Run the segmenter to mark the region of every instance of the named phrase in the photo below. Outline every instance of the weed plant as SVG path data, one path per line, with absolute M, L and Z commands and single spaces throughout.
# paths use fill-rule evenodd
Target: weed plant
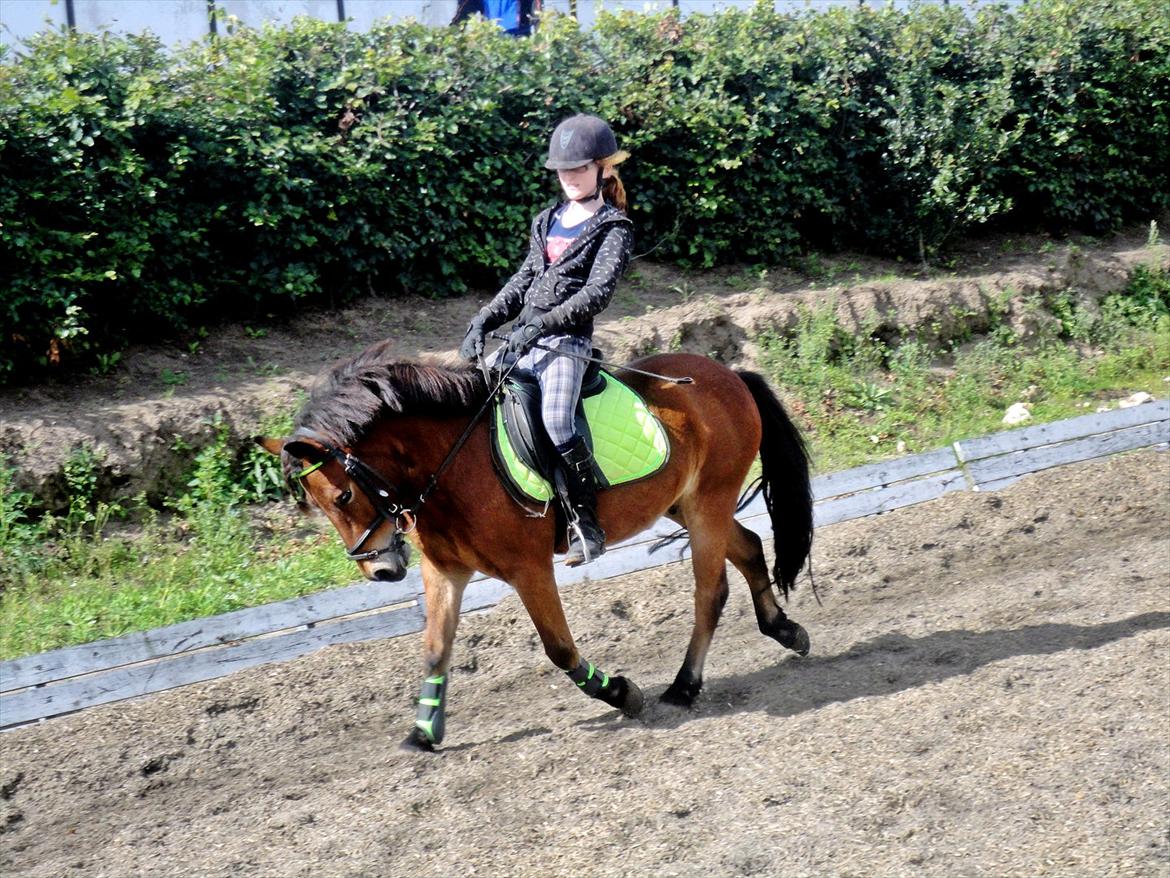
M 66 515 L 35 517 L 30 513 L 32 497 L 14 487 L 12 469 L 0 465 L 0 568 L 6 572 L 0 597 L 0 659 L 164 625 L 300 595 L 355 580 L 357 571 L 340 550 L 331 528 L 293 512 L 275 459 L 258 449 L 237 453 L 222 426 L 214 442 L 197 454 L 187 489 L 161 514 L 142 503 L 130 507 L 94 501 L 96 462 L 91 452 L 79 451 L 65 468 L 72 499 Z M 255 524 L 260 518 L 276 522 L 274 527 Z
M 1072 295 L 1028 303 L 1038 313 L 1055 315 L 1055 319 L 1038 320 L 1030 334 L 1021 335 L 1003 317 L 981 338 L 962 336 L 941 341 L 910 336 L 889 341 L 875 333 L 876 322 L 856 336 L 846 331 L 837 320 L 832 302 L 803 313 L 794 332 L 786 336 L 770 334 L 761 339 L 766 371 L 784 392 L 809 437 L 819 471 L 832 471 L 904 452 L 920 451 L 1001 429 L 1004 410 L 1016 401 L 1030 403 L 1034 423 L 1094 411 L 1101 403 L 1139 390 L 1165 396 L 1170 365 L 1170 274 L 1138 268 L 1124 291 L 1106 297 L 1097 308 L 1079 304 Z

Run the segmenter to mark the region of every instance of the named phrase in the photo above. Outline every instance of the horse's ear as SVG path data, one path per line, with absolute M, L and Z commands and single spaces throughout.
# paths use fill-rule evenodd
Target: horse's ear
M 314 441 L 305 439 L 298 439 L 283 444 L 283 450 L 292 457 L 310 463 L 318 463 L 328 458 L 328 453 L 324 447 Z
M 252 436 L 253 442 L 271 454 L 279 457 L 283 448 L 284 443 L 283 439 L 267 436 Z

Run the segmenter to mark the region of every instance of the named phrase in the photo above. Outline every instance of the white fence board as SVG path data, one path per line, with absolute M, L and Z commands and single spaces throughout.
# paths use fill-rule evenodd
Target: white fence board
M 1103 434 L 1011 453 L 969 463 L 968 470 L 978 486 L 1068 463 L 1077 462 L 1165 442 L 1170 436 L 1170 421 L 1160 421 Z
M 423 621 L 422 608 L 412 606 L 340 621 L 307 629 L 221 647 L 214 647 L 169 659 L 114 669 L 77 678 L 54 685 L 27 689 L 0 697 L 0 726 L 13 726 L 45 717 L 217 678 L 236 671 L 276 661 L 284 661 L 302 656 L 328 645 L 390 637 L 422 630 Z
M 1134 426 L 1170 419 L 1170 400 L 1159 400 L 1129 408 L 1093 414 L 957 442 L 955 448 L 960 460 L 965 463 L 993 456 L 1061 442 Z
M 62 649 L 0 662 L 0 691 L 8 691 L 109 668 L 186 652 L 413 600 L 421 591 L 421 576 L 417 570 L 411 570 L 406 580 L 398 583 L 366 582 L 256 607 Z
M 952 469 L 956 466 L 955 452 L 950 447 L 867 465 L 818 477 L 813 480 L 813 499 L 821 500 L 865 490 Z
M 878 489 L 835 498 L 816 505 L 814 509 L 814 522 L 816 527 L 822 527 L 848 520 L 877 514 L 938 498 L 947 493 L 967 488 L 966 476 L 959 470 L 953 469 L 944 472 Z
M 468 612 L 487 608 L 493 606 L 513 592 L 512 587 L 506 583 L 496 579 L 484 578 L 478 581 L 470 583 L 465 590 L 461 604 L 461 612 Z

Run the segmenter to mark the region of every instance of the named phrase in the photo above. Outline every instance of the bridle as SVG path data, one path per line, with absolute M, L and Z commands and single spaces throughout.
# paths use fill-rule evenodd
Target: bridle
M 416 530 L 419 512 L 436 487 L 439 479 L 458 453 L 518 362 L 518 358 L 502 371 L 494 387 L 437 469 L 429 478 L 426 485 L 413 504 L 408 507 L 390 500 L 392 494 L 399 495 L 400 489 L 355 455 L 339 447 L 327 437 L 307 427 L 299 427 L 286 442 L 308 439 L 319 445 L 327 456 L 340 463 L 345 473 L 365 495 L 375 511 L 375 515 L 360 537 L 346 551 L 346 558 L 357 562 L 374 560 L 384 554 L 395 551 L 401 554 L 404 548 L 404 537 Z M 395 530 L 389 545 L 380 549 L 360 551 L 368 540 L 386 521 L 393 522 Z M 299 480 L 324 465 L 325 460 L 321 460 L 293 475 L 294 479 Z
M 301 427 L 288 440 L 310 439 L 319 445 L 329 457 L 340 463 L 345 473 L 365 495 L 375 511 L 374 517 L 359 538 L 346 551 L 347 559 L 359 562 L 373 560 L 390 551 L 401 552 L 404 546 L 404 537 L 412 532 L 417 525 L 416 511 L 426 499 L 421 496 L 413 507 L 407 507 L 391 500 L 391 493 L 396 495 L 401 491 L 358 457 L 338 447 L 323 435 L 309 428 Z M 389 545 L 381 549 L 360 551 L 386 520 L 395 523 L 395 532 Z M 299 480 L 324 465 L 323 459 L 297 473 L 292 477 Z

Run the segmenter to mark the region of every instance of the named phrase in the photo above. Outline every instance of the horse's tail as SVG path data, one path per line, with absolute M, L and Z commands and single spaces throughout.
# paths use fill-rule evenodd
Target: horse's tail
M 762 425 L 760 452 L 762 466 L 761 487 L 773 530 L 775 558 L 773 573 L 776 582 L 787 599 L 790 589 L 795 588 L 796 578 L 809 556 L 813 535 L 813 511 L 808 452 L 801 434 L 764 378 L 751 371 L 736 371 L 752 394 L 760 414 Z

